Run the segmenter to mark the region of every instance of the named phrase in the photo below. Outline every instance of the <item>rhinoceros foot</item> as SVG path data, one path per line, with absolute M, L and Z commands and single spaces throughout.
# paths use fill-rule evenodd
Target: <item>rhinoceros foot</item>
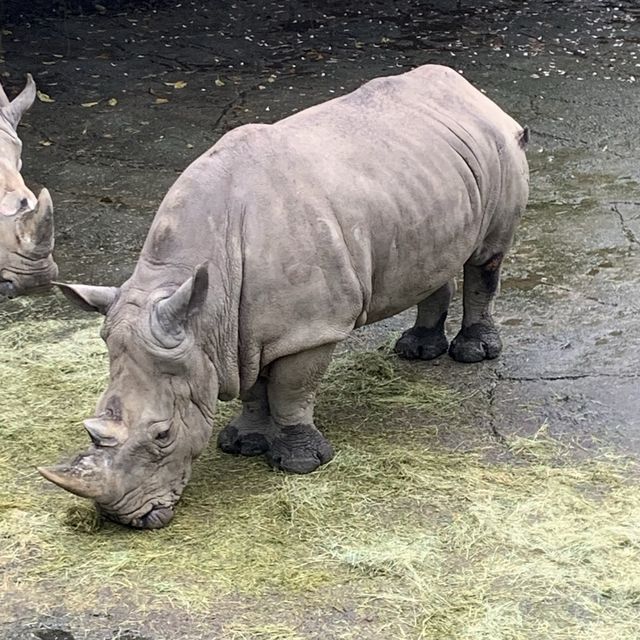
M 284 471 L 302 474 L 310 473 L 333 458 L 334 452 L 331 445 L 313 425 L 302 424 L 280 427 L 278 435 L 271 441 L 269 450 L 267 454 L 267 460 L 270 465 Z
M 464 327 L 453 340 L 449 348 L 449 354 L 456 361 L 469 363 L 474 362 L 479 362 L 485 359 L 492 359 L 497 357 L 502 349 L 502 343 L 497 330 L 494 326 L 478 324 L 474 324 L 468 327 Z
M 441 327 L 433 328 L 421 327 L 417 326 L 405 331 L 396 343 L 394 349 L 401 358 L 429 360 L 436 358 L 446 352 L 448 347 L 448 341 Z
M 236 455 L 253 456 L 264 454 L 268 451 L 269 445 L 266 438 L 262 433 L 254 432 L 245 432 L 240 430 L 232 424 L 228 424 L 218 435 L 217 444 L 220 449 L 224 452 Z

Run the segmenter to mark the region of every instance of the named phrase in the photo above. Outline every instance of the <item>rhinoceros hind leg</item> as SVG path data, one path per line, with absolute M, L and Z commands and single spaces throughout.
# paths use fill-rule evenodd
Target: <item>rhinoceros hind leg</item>
M 219 433 L 217 441 L 218 446 L 223 452 L 237 455 L 252 456 L 260 455 L 266 453 L 269 448 L 267 439 L 264 434 L 257 432 L 243 432 L 231 423 Z
M 247 393 L 242 396 L 243 406 L 241 414 L 237 416 L 225 427 L 220 431 L 217 441 L 217 445 L 223 452 L 237 455 L 254 456 L 266 453 L 269 448 L 267 432 L 272 428 L 267 399 L 267 387 L 265 379 L 259 379 L 256 383 Z
M 462 326 L 461 330 L 451 343 L 449 351 L 452 358 L 461 362 L 476 362 L 497 357 L 501 351 L 502 345 L 498 332 L 492 317 L 493 303 L 499 290 L 500 270 L 503 257 L 503 253 L 495 253 L 490 259 L 479 265 L 468 261 L 464 267 L 463 308 L 464 307 Z
M 272 441 L 267 456 L 267 460 L 271 466 L 289 472 L 301 474 L 310 473 L 333 458 L 334 452 L 331 445 L 313 425 L 305 424 L 282 426 L 280 432 Z
M 455 292 L 455 281 L 452 280 L 437 290 L 427 298 L 419 303 L 415 325 L 403 333 L 395 345 L 394 350 L 401 358 L 429 360 L 436 358 L 447 351 L 448 343 L 444 330 L 449 304 Z
M 467 363 L 479 362 L 485 359 L 492 359 L 497 357 L 500 353 L 502 349 L 502 343 L 498 332 L 494 327 L 481 324 L 475 324 L 468 327 L 464 327 L 453 340 L 449 348 L 449 353 L 454 360 Z
M 394 350 L 401 358 L 429 360 L 434 359 L 447 351 L 448 347 L 448 341 L 443 329 L 436 328 L 432 329 L 414 326 L 403 333 L 395 345 Z

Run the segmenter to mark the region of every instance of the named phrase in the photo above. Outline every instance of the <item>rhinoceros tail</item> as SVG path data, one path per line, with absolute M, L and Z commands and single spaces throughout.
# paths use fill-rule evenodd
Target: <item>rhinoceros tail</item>
M 525 126 L 522 130 L 518 135 L 518 143 L 521 148 L 525 149 L 530 139 L 530 134 L 528 126 Z

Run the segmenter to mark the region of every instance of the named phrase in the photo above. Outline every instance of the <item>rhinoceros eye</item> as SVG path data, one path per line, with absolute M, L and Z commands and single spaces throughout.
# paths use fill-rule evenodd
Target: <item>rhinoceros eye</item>
M 171 424 L 167 421 L 160 421 L 153 424 L 150 436 L 156 442 L 161 445 L 165 443 L 169 440 Z
M 168 439 L 170 430 L 169 428 L 165 428 L 167 429 L 161 431 L 156 434 L 155 439 L 155 440 L 160 441 L 165 441 Z

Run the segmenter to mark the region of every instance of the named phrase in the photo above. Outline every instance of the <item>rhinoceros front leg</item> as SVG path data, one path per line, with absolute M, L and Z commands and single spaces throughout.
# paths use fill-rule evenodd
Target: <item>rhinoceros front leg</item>
M 333 458 L 334 453 L 331 445 L 314 425 L 313 417 L 316 389 L 331 359 L 335 345 L 331 344 L 313 349 L 279 359 L 271 366 L 268 378 L 268 398 L 273 430 L 269 432 L 269 449 L 267 453 L 267 461 L 274 467 L 294 473 L 309 473 Z
M 246 393 L 241 396 L 243 404 L 241 413 L 237 416 L 219 433 L 217 441 L 218 447 L 224 452 L 239 455 L 253 456 L 266 453 L 269 448 L 267 437 L 267 433 L 271 427 L 271 423 L 267 393 L 267 381 L 263 378 L 259 378 L 255 385 Z
M 428 360 L 436 358 L 447 351 L 448 343 L 445 333 L 444 328 L 449 306 L 455 291 L 455 281 L 451 280 L 418 304 L 418 311 L 414 327 L 405 331 L 395 345 L 394 350 L 400 357 L 408 359 L 419 359 Z
M 487 261 L 477 266 L 467 261 L 464 268 L 463 303 L 463 314 L 462 329 L 451 343 L 449 351 L 452 358 L 461 362 L 476 362 L 497 357 L 502 349 L 502 344 L 496 327 L 492 317 L 493 303 L 499 290 L 500 272 L 503 257 L 503 253 L 496 253 Z

